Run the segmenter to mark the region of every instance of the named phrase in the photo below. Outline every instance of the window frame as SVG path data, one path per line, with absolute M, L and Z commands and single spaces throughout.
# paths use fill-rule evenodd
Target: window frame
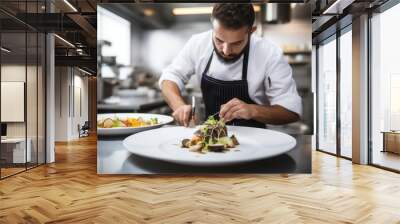
M 316 125 L 316 151 L 326 153 L 331 155 L 349 160 L 353 158 L 342 155 L 341 150 L 341 130 L 340 107 L 341 102 L 340 91 L 341 72 L 340 61 L 341 60 L 340 53 L 340 37 L 348 32 L 352 32 L 352 24 L 351 22 L 345 26 L 326 38 L 320 41 L 316 45 Z M 336 41 L 336 59 L 335 63 L 336 63 L 336 153 L 329 152 L 319 147 L 319 110 L 320 102 L 319 97 L 320 85 L 320 81 L 319 77 L 320 77 L 319 71 L 320 61 L 319 49 L 321 45 L 328 43 L 332 41 Z
M 372 30 L 372 20 L 375 14 L 379 14 L 383 13 L 388 10 L 397 5 L 400 4 L 400 0 L 389 0 L 381 5 L 369 11 L 368 12 L 368 21 L 367 19 L 368 27 L 367 37 L 368 41 L 368 66 L 367 71 L 368 87 L 368 106 L 367 104 L 368 110 L 367 114 L 368 120 L 367 130 L 368 134 L 368 148 L 367 157 L 368 165 L 382 169 L 397 173 L 400 173 L 400 170 L 395 169 L 375 163 L 373 161 L 373 143 L 372 120 L 372 68 L 372 43 L 373 39 Z

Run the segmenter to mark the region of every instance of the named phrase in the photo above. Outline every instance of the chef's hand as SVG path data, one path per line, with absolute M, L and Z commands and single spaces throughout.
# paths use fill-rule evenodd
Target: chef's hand
M 244 119 L 248 120 L 253 118 L 253 113 L 254 111 L 253 104 L 248 104 L 236 98 L 234 98 L 226 103 L 226 104 L 221 105 L 220 114 L 219 113 L 220 118 L 224 120 L 226 122 L 228 122 L 234 119 Z
M 181 125 L 183 125 L 187 127 L 191 118 L 191 105 L 180 105 L 172 114 L 172 115 L 177 122 Z

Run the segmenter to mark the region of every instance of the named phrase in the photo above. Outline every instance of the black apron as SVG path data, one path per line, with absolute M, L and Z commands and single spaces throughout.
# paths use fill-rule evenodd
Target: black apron
M 248 104 L 256 104 L 250 97 L 248 93 L 247 73 L 250 39 L 249 37 L 249 41 L 245 48 L 242 69 L 242 79 L 240 80 L 225 81 L 216 79 L 211 77 L 207 75 L 213 56 L 214 49 L 208 61 L 205 69 L 202 74 L 201 87 L 203 98 L 205 105 L 206 118 L 207 117 L 216 113 L 220 111 L 221 105 L 226 103 L 232 99 L 237 98 Z M 266 127 L 264 123 L 259 122 L 255 120 L 235 119 L 228 123 L 228 125 L 243 126 L 262 128 Z M 219 120 L 219 113 L 214 116 Z

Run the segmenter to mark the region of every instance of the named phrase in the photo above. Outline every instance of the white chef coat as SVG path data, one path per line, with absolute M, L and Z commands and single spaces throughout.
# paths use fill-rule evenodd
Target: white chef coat
M 302 111 L 302 104 L 296 88 L 296 84 L 292 76 L 292 69 L 284 57 L 281 49 L 266 38 L 251 35 L 247 77 L 249 97 L 259 105 L 279 105 L 300 115 Z M 193 35 L 169 66 L 164 69 L 159 80 L 159 86 L 165 80 L 169 80 L 175 82 L 181 91 L 192 75 L 196 75 L 200 84 L 204 69 L 213 50 L 212 37 L 212 30 Z M 225 63 L 214 53 L 213 59 L 208 72 L 208 75 L 216 79 L 227 81 L 234 80 L 240 80 L 242 77 L 242 68 L 243 56 L 235 62 L 230 64 Z

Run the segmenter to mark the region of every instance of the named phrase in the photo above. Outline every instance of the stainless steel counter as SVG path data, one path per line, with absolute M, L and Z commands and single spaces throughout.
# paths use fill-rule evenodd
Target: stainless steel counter
M 229 173 L 256 173 L 260 174 L 265 173 L 311 173 L 311 135 L 299 135 L 295 137 L 297 141 L 297 145 L 289 152 L 285 154 L 271 158 L 238 165 L 219 167 L 197 167 L 181 165 L 146 158 L 135 155 L 126 150 L 122 144 L 125 137 L 103 137 L 99 136 L 97 147 L 97 170 L 98 174 L 184 174 L 199 173 L 206 174 Z

